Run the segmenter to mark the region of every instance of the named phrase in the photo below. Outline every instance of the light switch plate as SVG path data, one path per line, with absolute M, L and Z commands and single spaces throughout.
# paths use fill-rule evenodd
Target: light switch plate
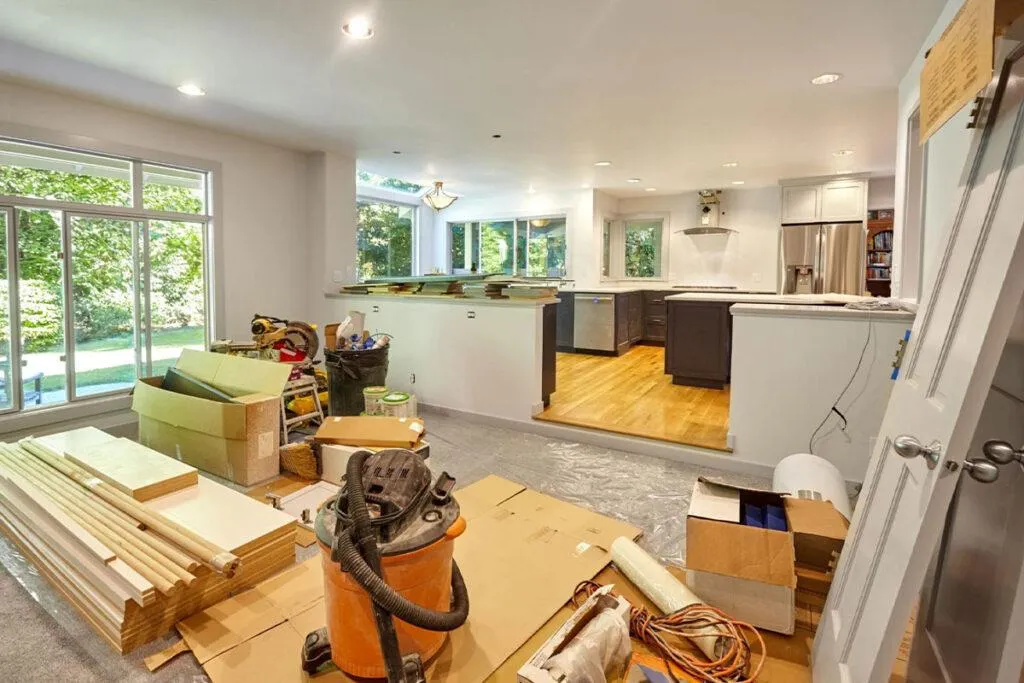
M 344 271 L 340 270 L 334 270 L 332 277 L 334 283 L 343 283 L 345 280 Z

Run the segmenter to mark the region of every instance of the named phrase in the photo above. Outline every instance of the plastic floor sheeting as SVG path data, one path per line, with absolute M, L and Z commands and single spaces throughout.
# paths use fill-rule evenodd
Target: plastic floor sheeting
M 768 479 L 708 469 L 506 429 L 478 424 L 431 412 L 425 415 L 431 452 L 428 462 L 435 474 L 448 471 L 461 487 L 493 473 L 555 497 L 641 527 L 645 532 L 639 544 L 666 563 L 681 563 L 684 559 L 685 517 L 693 484 L 699 475 L 744 486 L 770 487 Z M 53 590 L 11 542 L 0 537 L 0 680 L 77 682 L 82 681 L 203 681 L 206 677 L 190 655 L 179 656 L 152 675 L 145 668 L 142 659 L 179 639 L 175 631 L 123 657 L 114 652 L 60 595 Z M 315 546 L 302 552 L 303 558 L 315 550 Z

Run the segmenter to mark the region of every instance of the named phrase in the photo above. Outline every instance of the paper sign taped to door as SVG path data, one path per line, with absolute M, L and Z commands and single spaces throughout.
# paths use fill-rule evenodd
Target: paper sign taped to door
M 928 53 L 920 78 L 921 144 L 927 141 L 938 129 L 976 96 L 991 81 L 993 70 L 993 46 L 995 27 L 995 0 L 966 0 L 940 38 Z

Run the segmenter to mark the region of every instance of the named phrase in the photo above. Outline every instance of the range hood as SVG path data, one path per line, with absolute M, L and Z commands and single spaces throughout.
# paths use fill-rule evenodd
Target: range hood
M 723 225 L 726 214 L 722 204 L 722 190 L 709 189 L 698 191 L 698 201 L 697 226 L 681 230 L 685 235 L 727 235 L 737 232 Z

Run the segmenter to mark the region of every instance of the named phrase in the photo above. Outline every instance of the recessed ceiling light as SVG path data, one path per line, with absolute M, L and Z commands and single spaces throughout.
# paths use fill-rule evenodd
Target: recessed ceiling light
M 502 134 L 499 134 L 495 133 L 497 134 L 492 134 L 491 138 L 498 139 L 502 138 Z
M 656 192 L 657 190 L 656 188 L 650 187 L 649 188 L 645 188 L 645 191 L 648 192 Z
M 738 162 L 727 162 L 722 164 L 724 168 L 734 168 L 739 166 Z
M 398 150 L 395 150 L 391 152 L 393 153 L 391 154 L 398 155 L 402 154 L 402 152 Z
M 635 178 L 628 178 L 626 182 L 634 184 L 642 182 L 640 178 L 637 178 L 633 177 Z
M 833 156 L 840 157 L 850 156 L 850 155 L 854 154 L 854 151 L 850 149 L 842 149 L 835 152 L 833 152 Z
M 734 185 L 741 185 L 745 184 L 745 181 L 741 180 L 736 180 L 731 182 Z
M 190 97 L 199 97 L 206 94 L 204 90 L 194 83 L 184 83 L 177 87 L 178 92 Z
M 811 83 L 815 85 L 825 85 L 834 83 L 842 78 L 842 74 L 834 73 L 824 73 L 811 79 Z
M 374 35 L 374 31 L 367 18 L 361 16 L 353 18 L 347 23 L 342 26 L 342 31 L 350 37 L 357 39 L 369 39 Z
M 613 164 L 609 161 L 599 161 L 594 163 L 594 165 L 600 167 L 605 167 L 610 166 Z

